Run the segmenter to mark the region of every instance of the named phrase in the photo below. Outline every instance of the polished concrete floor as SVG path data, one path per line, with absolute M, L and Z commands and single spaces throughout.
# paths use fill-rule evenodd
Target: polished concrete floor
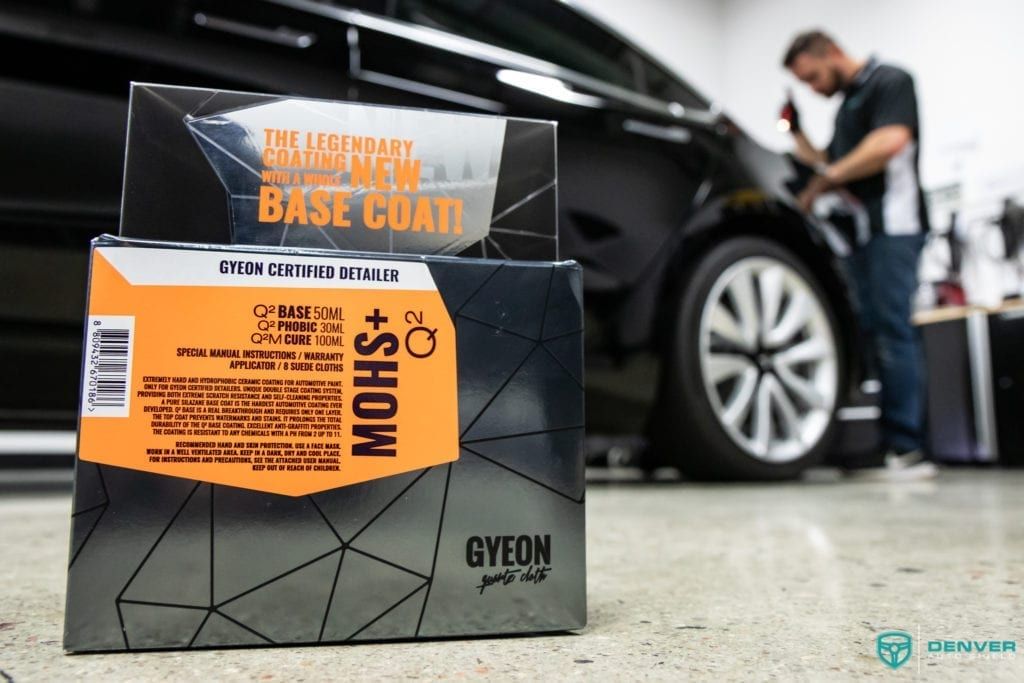
M 1024 680 L 1024 655 L 929 654 L 927 641 L 1024 641 L 1024 471 L 945 470 L 937 481 L 911 484 L 848 483 L 826 471 L 814 472 L 806 481 L 782 485 L 705 486 L 676 482 L 640 483 L 596 471 L 588 491 L 589 625 L 579 633 L 553 636 L 348 646 L 65 656 L 60 646 L 70 497 L 65 491 L 28 494 L 0 491 L 0 681 L 64 680 L 74 678 L 109 680 L 309 680 L 409 678 L 436 679 L 538 679 L 574 677 L 605 679 L 807 680 L 896 677 L 935 680 Z M 891 628 L 913 634 L 914 657 L 897 671 L 888 670 L 875 654 L 875 636 Z

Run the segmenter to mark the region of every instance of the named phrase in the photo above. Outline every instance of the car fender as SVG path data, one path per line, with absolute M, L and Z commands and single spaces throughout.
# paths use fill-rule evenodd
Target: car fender
M 646 277 L 635 285 L 621 308 L 622 314 L 617 326 L 617 336 L 623 349 L 647 347 L 659 352 L 667 341 L 671 323 L 675 316 L 673 305 L 678 288 L 684 285 L 688 272 L 707 250 L 726 239 L 743 235 L 755 235 L 775 240 L 796 253 L 821 282 L 829 298 L 846 348 L 856 348 L 851 342 L 860 334 L 854 312 L 852 294 L 841 260 L 849 251 L 849 247 L 831 224 L 807 216 L 790 203 L 755 189 L 742 189 L 709 198 L 690 218 L 662 252 L 662 257 L 648 269 Z M 848 377 L 859 377 L 862 362 L 853 354 L 848 354 Z

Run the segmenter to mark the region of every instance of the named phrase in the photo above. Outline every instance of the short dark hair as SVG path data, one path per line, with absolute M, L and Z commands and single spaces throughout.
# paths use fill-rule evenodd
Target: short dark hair
M 822 56 L 829 47 L 836 45 L 835 41 L 826 33 L 817 29 L 801 32 L 791 42 L 785 54 L 783 61 L 783 67 L 790 68 L 800 54 L 807 53 Z

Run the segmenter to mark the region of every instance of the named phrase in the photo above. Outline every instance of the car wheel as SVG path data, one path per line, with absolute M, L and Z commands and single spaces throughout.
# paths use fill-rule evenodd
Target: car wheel
M 822 458 L 833 433 L 835 410 L 843 376 L 843 356 L 835 318 L 824 291 L 809 269 L 789 250 L 769 240 L 743 236 L 723 242 L 704 255 L 681 284 L 674 299 L 675 319 L 667 352 L 655 439 L 662 456 L 692 477 L 704 479 L 783 479 L 795 477 Z

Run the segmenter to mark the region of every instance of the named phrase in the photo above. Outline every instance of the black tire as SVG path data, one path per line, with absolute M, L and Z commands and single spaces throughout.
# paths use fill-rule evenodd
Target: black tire
M 835 430 L 835 409 L 844 390 L 845 364 L 843 342 L 834 312 L 825 291 L 808 267 L 792 252 L 778 243 L 758 237 L 744 236 L 727 239 L 706 252 L 681 280 L 669 305 L 675 315 L 665 353 L 659 405 L 653 415 L 651 438 L 659 460 L 675 466 L 691 478 L 702 480 L 782 480 L 794 478 L 823 459 Z M 834 348 L 835 393 L 830 406 L 817 412 L 818 425 L 827 424 L 813 445 L 800 443 L 809 446 L 804 454 L 784 462 L 774 462 L 758 457 L 727 432 L 713 405 L 704 379 L 701 363 L 700 326 L 703 312 L 716 282 L 736 264 L 752 262 L 748 258 L 771 259 L 787 267 L 805 281 L 825 313 L 815 320 L 827 319 Z M 758 362 L 748 360 L 757 373 L 756 388 L 774 369 L 765 370 Z M 768 419 L 779 434 L 778 411 L 769 399 Z M 776 374 L 772 388 L 783 387 Z

